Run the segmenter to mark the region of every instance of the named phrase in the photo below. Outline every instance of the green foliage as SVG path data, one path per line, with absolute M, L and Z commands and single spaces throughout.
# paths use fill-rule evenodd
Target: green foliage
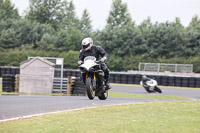
M 109 61 L 108 65 L 109 69 L 117 71 L 122 71 L 123 70 L 122 61 L 123 59 L 121 57 L 113 55 L 112 54 L 109 58 L 108 63 Z
M 28 59 L 28 57 L 33 57 L 37 56 L 44 57 L 55 57 L 64 58 L 64 64 L 65 68 L 78 69 L 77 63 L 79 55 L 79 53 L 78 51 L 60 52 L 55 51 L 39 50 L 32 50 L 32 48 L 30 47 L 23 46 L 19 49 L 9 50 L 8 51 L 0 52 L 0 56 L 1 58 L 0 62 L 0 66 L 6 66 L 4 65 L 11 66 L 19 66 L 20 62 L 22 62 Z
M 79 20 L 76 16 L 75 9 L 75 5 L 74 7 L 73 1 L 69 1 L 71 2 L 67 5 L 65 7 L 63 15 L 64 15 L 62 22 L 62 28 L 68 29 L 68 28 L 73 26 L 74 27 L 78 27 L 79 25 Z
M 29 4 L 29 11 L 26 16 L 29 20 L 39 22 L 37 23 L 48 24 L 50 25 L 56 29 L 59 27 L 57 27 L 60 22 L 62 22 L 62 21 L 64 17 L 64 10 L 67 5 L 67 2 L 62 0 L 29 0 L 30 6 Z
M 56 37 L 53 35 L 48 33 L 44 33 L 46 34 L 43 34 L 41 39 L 39 43 L 38 41 L 39 49 L 52 50 L 54 49 L 54 45 L 55 39 Z
M 113 71 L 137 70 L 139 62 L 150 62 L 189 64 L 194 64 L 194 72 L 200 72 L 200 64 L 199 60 L 200 52 L 200 20 L 199 16 L 194 16 L 191 21 L 188 27 L 183 26 L 179 18 L 175 18 L 174 22 L 152 23 L 150 18 L 148 18 L 139 25 L 135 25 L 128 12 L 127 4 L 122 2 L 122 0 L 113 0 L 111 9 L 107 19 L 107 23 L 103 30 L 99 30 L 93 31 L 92 29 L 90 16 L 86 8 L 84 11 L 80 19 L 76 16 L 75 7 L 72 0 L 69 2 L 65 0 L 29 0 L 30 6 L 24 19 L 18 15 L 18 12 L 9 0 L 0 0 L 0 65 L 19 65 L 20 62 L 26 60 L 28 56 L 44 56 L 65 57 L 65 66 L 68 68 L 77 68 L 78 52 L 81 48 L 81 40 L 85 37 L 89 36 L 93 38 L 94 44 L 102 46 L 109 55 L 109 68 Z
M 66 53 L 66 52 L 61 53 L 59 56 L 63 58 L 64 58 L 64 64 L 65 68 L 70 69 L 68 68 L 73 69 L 78 69 L 78 64 L 77 63 L 79 59 L 78 56 L 79 58 L 79 52 L 77 51 L 71 51 L 70 49 L 70 51 Z
M 81 17 L 80 24 L 80 29 L 83 34 L 83 37 L 87 37 L 91 35 L 92 31 L 92 29 L 90 17 L 88 12 L 86 8 L 83 12 L 82 19 Z
M 1 20 L 14 19 L 18 19 L 20 17 L 18 13 L 18 11 L 11 2 L 10 0 L 0 0 L 0 22 Z
M 1 20 L 0 27 L 1 30 L 0 35 L 0 50 L 7 49 L 11 49 L 19 47 L 22 45 L 30 45 L 34 44 L 34 48 L 39 48 L 37 47 L 45 48 L 45 46 L 42 46 L 40 45 L 45 43 L 39 42 L 42 41 L 44 42 L 44 34 L 50 34 L 52 37 L 53 35 L 51 28 L 44 24 L 39 24 L 35 22 L 32 22 L 28 20 L 24 19 L 15 20 L 11 19 L 12 20 L 2 21 Z M 48 44 L 44 44 L 46 45 L 48 45 Z M 41 40 L 42 38 L 43 40 Z
M 111 5 L 111 10 L 108 17 L 107 22 L 107 26 L 110 26 L 111 28 L 116 26 L 119 27 L 123 27 L 121 26 L 125 25 L 129 23 L 132 23 L 131 15 L 128 12 L 127 4 L 126 3 L 122 3 L 122 0 L 113 0 L 112 7 Z

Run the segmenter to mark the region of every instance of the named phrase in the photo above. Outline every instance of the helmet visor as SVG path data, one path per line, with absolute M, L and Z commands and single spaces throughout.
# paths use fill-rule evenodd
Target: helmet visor
M 82 45 L 82 46 L 84 50 L 88 48 L 90 45 L 90 43 L 89 43 L 85 45 Z

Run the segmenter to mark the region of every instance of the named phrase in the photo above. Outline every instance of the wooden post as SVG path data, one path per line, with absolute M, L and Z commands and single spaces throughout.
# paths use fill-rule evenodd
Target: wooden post
M 15 86 L 16 84 L 15 88 L 15 92 L 18 93 L 19 91 L 19 74 L 16 74 L 16 79 L 15 77 L 16 81 Z
M 72 88 L 71 76 L 68 76 L 67 87 L 67 95 L 71 95 L 71 86 Z

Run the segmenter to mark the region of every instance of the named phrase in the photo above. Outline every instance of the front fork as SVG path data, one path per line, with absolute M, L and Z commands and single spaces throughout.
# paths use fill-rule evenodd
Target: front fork
M 96 74 L 94 72 L 92 76 L 92 74 L 89 75 L 88 73 L 84 73 L 86 74 L 82 76 L 86 79 L 83 79 L 85 83 L 85 81 L 86 81 L 88 77 L 91 77 L 91 83 L 93 88 L 96 89 Z

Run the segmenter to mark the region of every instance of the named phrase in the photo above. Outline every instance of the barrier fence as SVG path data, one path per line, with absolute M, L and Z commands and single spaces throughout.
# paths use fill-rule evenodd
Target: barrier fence
M 158 85 L 168 86 L 172 86 L 189 87 L 193 87 L 200 88 L 200 77 L 188 77 L 174 76 L 156 75 L 147 75 L 148 77 L 153 78 L 158 81 Z M 110 82 L 113 83 L 130 84 L 139 84 L 139 83 L 141 80 L 142 74 L 124 73 L 111 72 L 110 75 Z M 19 68 L 15 67 L 0 67 L 0 76 L 1 78 L 4 74 L 8 74 L 15 75 L 20 73 L 20 72 Z M 80 77 L 81 74 L 80 71 L 76 70 L 64 70 L 63 73 L 63 77 L 66 78 L 69 76 Z M 59 70 L 55 70 L 54 77 L 56 78 L 60 77 L 60 73 L 61 74 Z

